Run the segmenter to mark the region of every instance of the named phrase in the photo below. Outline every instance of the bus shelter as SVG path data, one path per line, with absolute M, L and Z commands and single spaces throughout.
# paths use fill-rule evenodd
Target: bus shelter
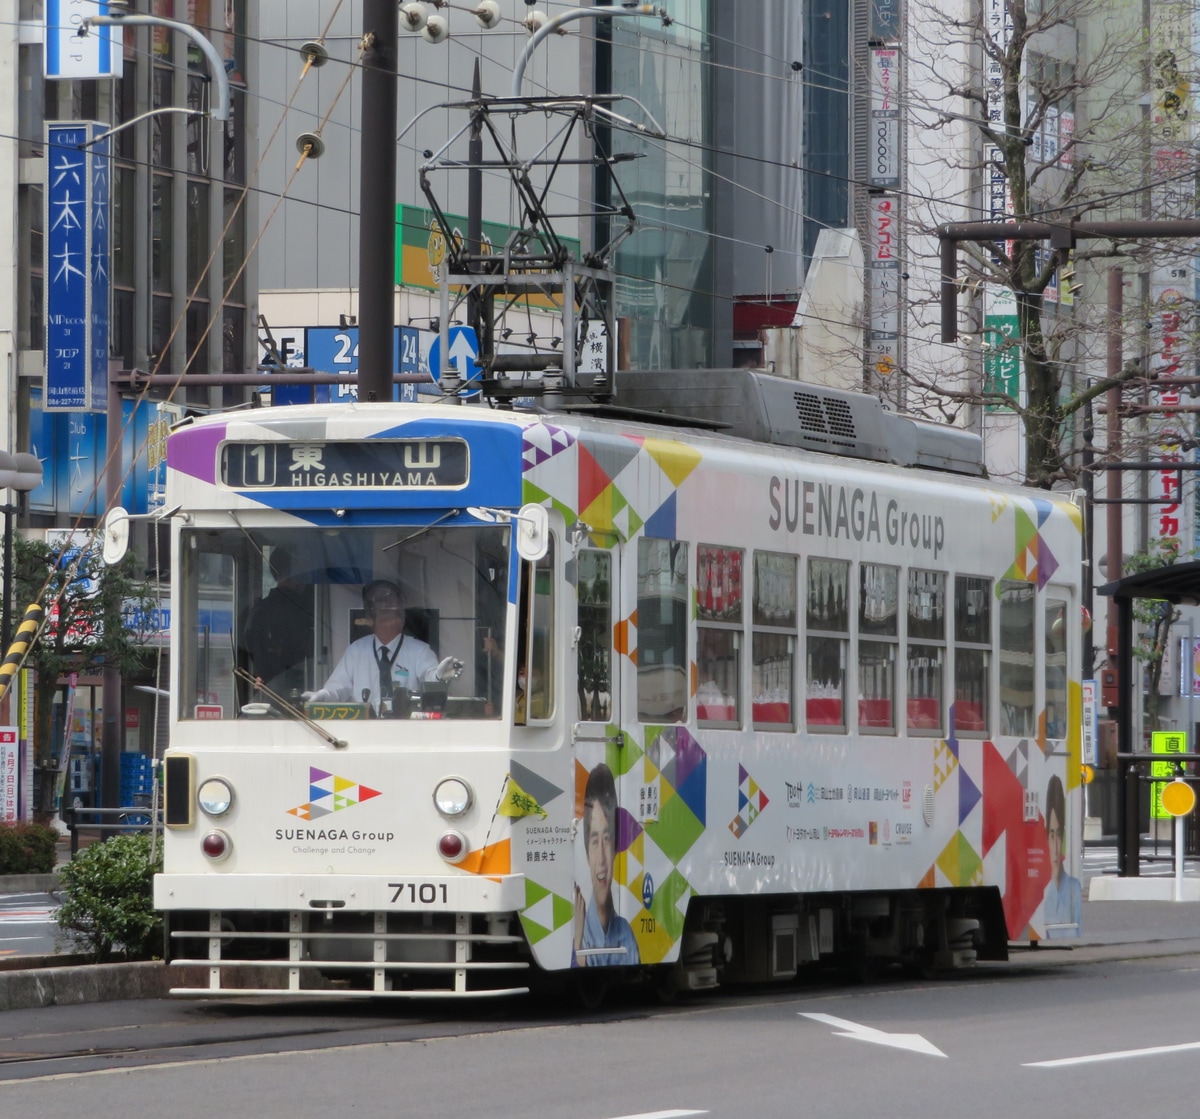
M 1133 602 L 1138 599 L 1161 599 L 1173 605 L 1200 605 L 1200 561 L 1163 566 L 1156 569 L 1131 574 L 1097 588 L 1097 593 L 1111 597 L 1116 607 L 1117 619 L 1115 646 L 1118 694 L 1118 704 L 1116 708 L 1118 758 L 1117 805 L 1118 827 L 1118 876 L 1138 876 L 1140 860 L 1139 842 L 1140 838 L 1138 789 L 1139 777 L 1137 767 L 1141 759 L 1135 753 L 1132 694 L 1133 680 Z M 1109 634 L 1109 652 L 1113 653 L 1113 634 Z

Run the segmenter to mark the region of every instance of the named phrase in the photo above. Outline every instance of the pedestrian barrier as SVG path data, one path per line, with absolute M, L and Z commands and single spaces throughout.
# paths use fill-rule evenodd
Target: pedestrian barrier
M 100 833 L 102 838 L 118 833 L 148 832 L 162 827 L 162 811 L 143 806 L 131 806 L 111 808 L 66 807 L 62 813 L 71 838 L 71 854 L 73 859 L 78 852 L 80 828 Z
M 1121 876 L 1138 876 L 1141 861 L 1170 860 L 1173 853 L 1158 854 L 1158 831 L 1152 828 L 1152 852 L 1142 851 L 1141 817 L 1147 809 L 1140 796 L 1143 786 L 1149 790 L 1150 800 L 1154 801 L 1154 790 L 1183 777 L 1195 790 L 1200 790 L 1200 753 L 1182 752 L 1165 754 L 1140 752 L 1133 754 L 1117 754 L 1118 760 L 1125 763 L 1125 814 L 1118 818 L 1118 851 Z M 1194 812 L 1185 817 L 1184 849 L 1187 856 L 1200 856 L 1200 825 Z

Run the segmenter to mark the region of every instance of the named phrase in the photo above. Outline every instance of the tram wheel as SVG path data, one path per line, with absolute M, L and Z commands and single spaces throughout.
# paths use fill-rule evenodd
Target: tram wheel
M 576 995 L 583 1009 L 590 1012 L 598 1010 L 603 1004 L 608 992 L 610 984 L 607 978 L 593 969 L 584 968 L 579 970 L 575 984 Z
M 660 967 L 655 969 L 650 979 L 651 989 L 656 1000 L 660 1005 L 674 1005 L 680 998 L 681 990 L 676 980 L 674 969 Z

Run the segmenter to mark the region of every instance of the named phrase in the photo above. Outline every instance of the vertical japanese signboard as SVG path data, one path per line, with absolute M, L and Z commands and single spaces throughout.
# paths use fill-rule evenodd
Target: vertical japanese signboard
M 1098 765 L 1098 706 L 1099 698 L 1098 685 L 1096 679 L 1081 680 L 1082 708 L 1082 764 L 1094 766 Z
M 1181 731 L 1157 731 L 1151 733 L 1151 751 L 1155 756 L 1187 753 L 1187 734 Z M 1160 779 L 1151 782 L 1151 819 L 1169 819 L 1172 815 L 1162 806 L 1162 790 L 1165 784 Z M 1164 760 L 1151 762 L 1151 778 L 1174 778 L 1176 770 L 1176 763 Z
M 1181 543 L 1190 536 L 1189 508 L 1179 491 L 1179 476 L 1173 465 L 1190 457 L 1186 447 L 1191 438 L 1192 417 L 1181 410 L 1193 403 L 1187 377 L 1194 373 L 1195 293 L 1198 280 L 1190 243 L 1178 243 L 1155 255 L 1150 278 L 1151 318 L 1150 369 L 1153 385 L 1150 403 L 1163 410 L 1152 421 L 1156 447 L 1150 457 L 1164 464 L 1149 477 L 1150 495 L 1160 503 L 1151 507 L 1150 536 L 1162 542 Z M 1151 7 L 1152 170 L 1151 208 L 1156 219 L 1190 218 L 1195 212 L 1193 175 L 1195 126 L 1189 59 L 1193 57 L 1193 5 L 1175 0 L 1163 0 Z
M 0 726 L 0 822 L 14 822 L 19 819 L 20 799 L 20 764 L 18 734 L 18 727 Z
M 987 120 L 993 128 L 1002 127 L 1004 103 L 1004 77 L 1000 58 L 1005 55 L 1013 33 L 1012 15 L 1006 0 L 985 0 L 988 47 L 986 51 L 984 82 L 987 102 L 986 108 Z M 985 145 L 985 165 L 988 169 L 988 211 L 993 222 L 1011 219 L 1013 212 L 1012 196 L 1007 176 L 1004 171 L 1004 153 L 996 145 Z
M 870 310 L 869 318 L 871 358 L 876 374 L 887 378 L 894 370 L 899 359 L 900 296 L 901 276 L 901 252 L 899 232 L 900 195 L 880 193 L 870 196 L 869 260 L 868 267 Z
M 870 131 L 868 161 L 869 181 L 872 186 L 895 187 L 900 186 L 900 132 L 899 109 L 900 83 L 900 51 L 893 47 L 871 49 L 871 84 Z
M 1019 402 L 1020 386 L 1020 350 L 1016 296 L 1010 289 L 989 289 L 984 292 L 985 306 L 983 345 L 984 359 L 984 393 L 1002 393 Z M 985 404 L 988 411 L 1011 411 L 1011 406 L 999 401 L 989 399 Z
M 107 155 L 107 141 L 91 142 L 105 127 L 95 122 L 46 122 L 46 163 L 44 261 L 45 291 L 45 385 L 44 406 L 47 411 L 91 411 L 105 408 L 107 387 L 110 224 L 110 172 Z
M 107 126 L 93 123 L 89 150 L 91 193 L 89 208 L 91 242 L 89 248 L 89 321 L 91 329 L 89 378 L 91 394 L 91 409 L 104 410 L 107 406 L 110 317 L 111 187 L 110 137 L 99 138 L 108 130 Z

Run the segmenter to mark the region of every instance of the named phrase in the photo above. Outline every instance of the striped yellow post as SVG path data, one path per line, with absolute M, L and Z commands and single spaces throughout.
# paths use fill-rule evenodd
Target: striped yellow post
M 19 669 L 36 637 L 44 616 L 44 611 L 41 605 L 34 603 L 27 608 L 23 619 L 15 634 L 14 639 L 3 662 L 0 666 L 0 700 L 4 699 L 13 678 Z

